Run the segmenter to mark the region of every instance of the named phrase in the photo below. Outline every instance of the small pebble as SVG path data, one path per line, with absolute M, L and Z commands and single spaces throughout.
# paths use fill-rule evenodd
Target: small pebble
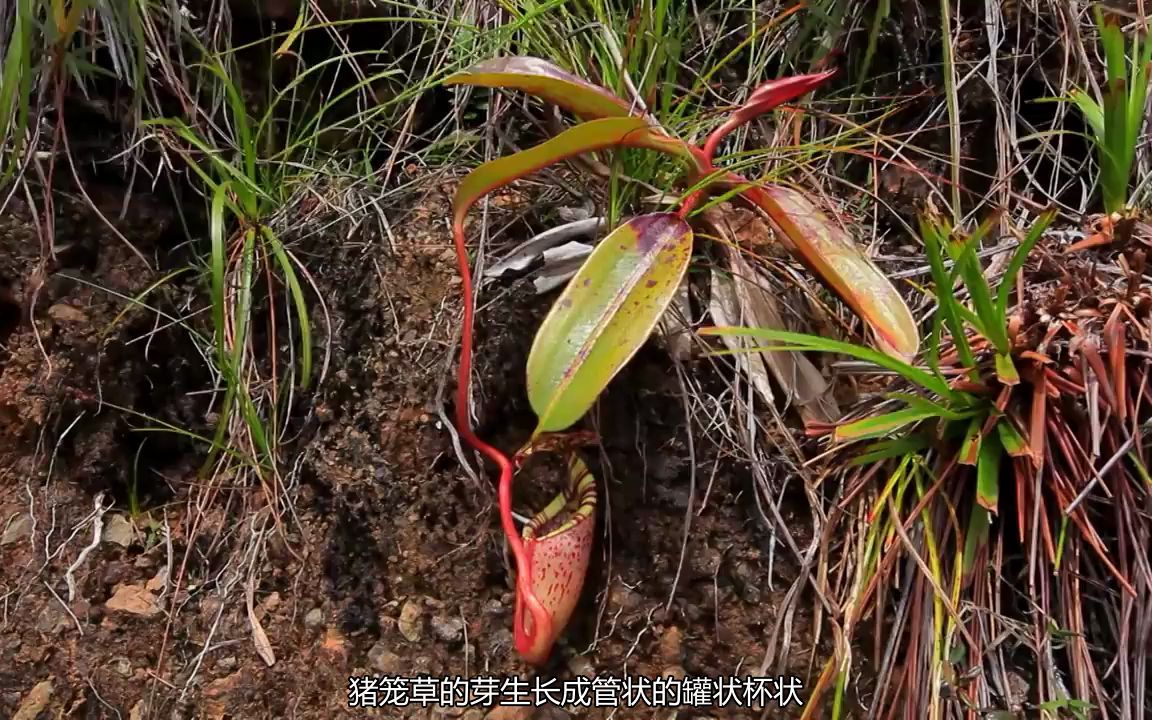
M 368 652 L 368 659 L 373 668 L 383 674 L 388 675 L 398 675 L 403 672 L 405 663 L 398 655 L 388 650 L 383 642 L 379 641 L 373 645 Z
M 133 670 L 130 660 L 125 657 L 116 657 L 111 662 L 111 666 L 114 671 L 123 677 L 131 677 Z
M 464 621 L 458 617 L 433 616 L 430 623 L 433 632 L 439 639 L 445 642 L 456 642 L 462 640 L 464 628 Z
M 593 664 L 586 655 L 576 655 L 568 659 L 567 666 L 569 670 L 574 676 L 590 678 L 595 677 L 595 670 Z
M 322 626 L 324 623 L 324 614 L 322 608 L 313 608 L 304 616 L 304 623 L 307 628 L 316 628 Z
M 421 605 L 415 601 L 407 601 L 401 610 L 400 616 L 398 620 L 398 628 L 402 636 L 410 642 L 419 642 L 423 636 L 423 611 Z

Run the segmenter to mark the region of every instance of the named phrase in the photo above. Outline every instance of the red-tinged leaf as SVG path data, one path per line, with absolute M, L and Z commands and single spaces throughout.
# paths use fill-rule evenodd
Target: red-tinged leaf
M 1037 380 L 1034 388 L 1029 422 L 1030 444 L 1033 465 L 1038 472 L 1042 466 L 1044 459 L 1046 433 L 1047 391 L 1047 375 L 1042 369 L 1037 375 Z
M 527 364 L 527 393 L 539 420 L 535 435 L 562 430 L 581 419 L 608 383 L 641 347 L 672 300 L 689 263 L 694 233 L 685 221 L 671 213 L 654 213 L 630 219 L 602 240 L 564 290 L 539 329 L 532 346 Z
M 527 662 L 538 666 L 546 661 L 556 640 L 565 628 L 580 597 L 594 542 L 595 513 L 597 501 L 595 482 L 586 465 L 574 454 L 569 457 L 569 487 L 524 526 L 523 535 L 528 575 L 517 577 L 517 597 L 514 615 L 514 639 L 517 650 Z M 535 613 L 526 606 L 526 599 L 533 596 L 540 606 Z M 531 593 L 526 592 L 525 584 L 531 588 Z
M 694 157 L 685 144 L 651 129 L 643 119 L 635 117 L 620 117 L 594 120 L 573 127 L 534 147 L 484 163 L 471 171 L 460 183 L 453 201 L 454 227 L 462 228 L 464 218 L 471 207 L 481 198 L 488 193 L 550 165 L 581 154 L 618 146 L 646 148 L 678 156 L 686 160 Z
M 1126 382 L 1126 330 L 1123 315 L 1124 305 L 1118 302 L 1104 327 L 1108 350 L 1112 380 L 1117 402 L 1115 409 L 1117 420 L 1123 424 L 1127 418 L 1128 402 Z
M 1109 374 L 1098 351 L 1095 339 L 1087 339 L 1082 343 L 1080 350 L 1095 375 L 1106 402 L 1117 413 L 1119 404 Z
M 710 135 L 704 147 L 704 155 L 711 160 L 722 139 L 739 127 L 784 103 L 810 92 L 836 73 L 835 69 L 824 72 L 783 78 L 766 82 L 753 91 L 745 104 L 732 113 L 728 120 Z
M 998 434 L 990 433 L 984 436 L 980 444 L 977 468 L 977 503 L 991 513 L 997 513 L 999 488 L 1000 464 L 1003 453 Z
M 448 77 L 443 82 L 448 85 L 466 85 L 523 91 L 551 104 L 561 107 L 586 120 L 609 117 L 624 117 L 635 114 L 629 104 L 602 87 L 593 84 L 543 59 L 525 56 L 513 56 L 489 59 Z
M 841 226 L 831 220 L 802 194 L 788 187 L 770 185 L 746 187 L 741 194 L 750 202 L 765 211 L 779 238 L 824 282 L 870 326 L 881 350 L 904 361 L 910 361 L 919 349 L 920 339 L 917 324 L 900 294 L 887 278 L 855 244 Z
M 970 423 L 962 442 L 958 458 L 959 464 L 974 466 L 978 464 L 982 442 L 982 423 L 980 418 L 974 418 Z

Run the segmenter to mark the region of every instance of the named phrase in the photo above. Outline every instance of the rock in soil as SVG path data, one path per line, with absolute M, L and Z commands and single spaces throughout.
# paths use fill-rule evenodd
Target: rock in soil
M 384 675 L 398 675 L 402 673 L 405 667 L 405 663 L 402 658 L 387 648 L 383 641 L 379 641 L 372 646 L 368 652 L 368 659 L 373 668 Z
M 434 616 L 430 621 L 430 625 L 433 632 L 440 640 L 451 643 L 460 641 L 463 637 L 464 625 L 464 621 L 458 617 L 454 617 Z
M 139 585 L 119 585 L 112 596 L 106 601 L 105 606 L 108 610 L 124 612 L 137 615 L 150 616 L 157 614 L 160 610 L 156 603 L 156 599 L 152 592 Z
M 414 600 L 410 600 L 402 607 L 398 623 L 398 628 L 402 636 L 410 642 L 419 642 L 423 636 L 423 610 L 419 602 Z
M 324 614 L 322 608 L 313 608 L 304 616 L 304 623 L 306 627 L 315 628 L 322 626 L 324 623 Z
M 32 524 L 30 516 L 23 512 L 9 523 L 0 536 L 0 546 L 9 545 L 30 536 L 31 532 Z
M 37 684 L 26 696 L 14 715 L 12 720 L 35 720 L 47 706 L 52 697 L 54 689 L 53 679 L 49 678 Z

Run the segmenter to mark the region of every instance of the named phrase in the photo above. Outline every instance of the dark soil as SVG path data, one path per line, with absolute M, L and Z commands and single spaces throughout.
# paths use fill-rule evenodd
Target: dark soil
M 437 411 L 454 387 L 445 353 L 455 350 L 459 281 L 443 224 L 447 196 L 437 188 L 392 213 L 395 248 L 374 237 L 326 238 L 311 249 L 313 266 L 332 315 L 331 375 L 307 413 L 294 517 L 253 559 L 230 556 L 242 518 L 223 497 L 207 508 L 193 505 L 204 449 L 173 434 L 132 432 L 150 423 L 114 407 L 127 408 L 193 432 L 210 433 L 206 376 L 184 329 L 163 328 L 153 311 L 124 307 L 157 277 L 79 201 L 57 200 L 56 245 L 74 245 L 55 263 L 43 263 L 34 220 L 20 202 L 0 226 L 5 343 L 0 378 L 0 658 L 0 717 L 84 717 L 321 718 L 372 713 L 347 707 L 350 675 L 529 675 L 511 647 L 511 590 L 489 471 L 476 483 L 462 468 Z M 642 675 L 730 676 L 758 670 L 784 594 L 799 570 L 787 550 L 777 547 L 770 575 L 768 531 L 754 502 L 751 473 L 720 454 L 698 429 L 695 445 L 696 494 L 689 493 L 692 467 L 680 388 L 666 353 L 651 347 L 613 383 L 598 412 L 604 452 L 589 454 L 604 496 L 598 549 L 582 605 L 543 676 Z M 478 432 L 511 449 L 526 438 L 532 423 L 522 381 L 528 341 L 548 305 L 524 282 L 501 285 L 478 321 Z M 117 226 L 144 253 L 166 258 L 171 213 L 140 195 Z M 809 619 L 796 614 L 785 666 L 767 670 L 807 676 L 815 665 Z M 396 708 L 374 711 L 380 717 L 484 717 L 480 709 Z M 258 655 L 245 594 L 250 582 L 254 617 L 276 656 L 271 667 Z M 149 303 L 176 314 L 185 288 L 175 282 Z M 698 708 L 676 717 L 752 717 L 750 710 Z M 77 562 L 92 539 L 96 498 L 104 503 L 102 541 Z M 680 578 L 674 593 L 689 502 L 694 514 Z M 529 468 L 524 486 L 557 484 L 542 468 Z M 543 504 L 543 490 L 526 491 L 522 512 Z M 115 220 L 121 198 L 108 194 L 103 212 Z M 574 717 L 606 717 L 610 711 L 570 708 Z M 656 711 L 623 708 L 617 717 L 649 716 Z M 176 580 L 190 542 L 194 546 L 180 584 Z M 74 565 L 75 595 L 70 596 L 66 574 Z
M 520 663 L 512 646 L 512 587 L 497 516 L 491 467 L 474 479 L 461 465 L 449 431 L 460 305 L 459 281 L 446 226 L 449 188 L 428 177 L 423 190 L 385 210 L 395 238 L 336 231 L 294 248 L 311 270 L 331 313 L 328 377 L 317 393 L 300 396 L 285 484 L 295 510 L 246 553 L 254 520 L 268 521 L 266 488 L 223 481 L 223 491 L 203 503 L 205 446 L 177 432 L 140 432 L 160 424 L 209 437 L 213 431 L 211 376 L 185 326 L 172 323 L 203 303 L 201 279 L 187 272 L 135 305 L 130 303 L 165 273 L 192 263 L 172 203 L 118 183 L 85 186 L 96 205 L 147 262 L 68 189 L 55 190 L 50 212 L 13 198 L 0 221 L 0 718 L 317 718 L 512 718 L 508 708 L 349 708 L 349 677 L 362 675 L 505 676 L 733 676 L 759 672 L 799 565 L 758 509 L 752 472 L 686 416 L 675 367 L 655 344 L 641 352 L 609 388 L 595 414 L 603 447 L 587 455 L 602 494 L 597 548 L 581 605 L 548 666 L 535 672 Z M 478 322 L 475 386 L 479 435 L 511 451 L 528 438 L 533 418 L 522 388 L 527 349 L 548 305 L 524 280 L 489 286 Z M 937 19 L 903 2 L 899 25 L 886 33 L 876 55 L 894 66 L 884 93 L 922 96 L 882 131 L 920 127 L 939 97 Z M 828 621 L 816 646 L 809 597 L 787 621 L 787 645 L 765 672 L 799 676 L 810 688 L 827 656 Z M 905 167 L 887 166 L 878 182 L 880 197 L 896 213 L 912 216 L 947 170 L 925 153 Z M 534 717 L 750 718 L 761 714 L 732 706 L 680 710 L 551 708 Z M 983 146 L 995 114 L 991 93 L 962 97 L 964 116 L 984 119 L 962 129 L 965 158 L 992 157 Z M 526 468 L 516 505 L 522 513 L 542 506 L 558 479 L 539 466 Z M 781 511 L 800 548 L 809 543 L 806 499 L 784 497 Z M 539 198 L 508 197 L 499 212 L 549 211 Z M 989 168 L 973 160 L 964 184 L 980 197 Z M 937 153 L 948 146 L 945 130 L 923 132 L 917 144 Z M 265 17 L 293 17 L 295 2 L 264 2 Z M 1051 58 L 1044 56 L 1026 79 L 1040 93 Z M 1052 105 L 1037 104 L 1029 121 L 1044 131 Z M 977 42 L 959 50 L 961 61 L 988 51 Z M 1043 38 L 1054 29 L 1040 26 L 1026 36 Z

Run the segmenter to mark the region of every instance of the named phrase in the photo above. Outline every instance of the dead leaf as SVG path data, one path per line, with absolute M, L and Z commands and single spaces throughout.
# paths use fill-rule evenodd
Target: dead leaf
M 604 217 L 594 217 L 574 221 L 545 231 L 520 244 L 499 261 L 487 269 L 484 273 L 486 277 L 499 277 L 509 272 L 527 270 L 534 262 L 547 257 L 547 252 L 574 238 L 589 236 L 600 232 L 604 226 Z
M 800 353 L 763 351 L 752 353 L 746 351 L 757 344 L 747 338 L 725 335 L 722 339 L 729 350 L 734 351 L 737 365 L 748 377 L 758 394 L 767 402 L 774 402 L 774 394 L 768 373 L 774 377 L 779 387 L 785 390 L 805 421 L 832 422 L 841 416 L 826 379 L 810 360 Z M 725 247 L 731 276 L 714 269 L 712 273 L 712 296 L 709 310 L 717 325 L 732 325 L 791 330 L 780 312 L 778 300 L 764 288 L 766 281 L 760 272 L 744 259 L 738 249 Z
M 14 715 L 12 720 L 36 720 L 37 716 L 46 708 L 53 694 L 54 688 L 53 677 L 36 684 L 28 693 Z
M 254 587 L 251 579 L 247 585 L 246 600 L 247 612 L 252 632 L 254 645 L 258 655 L 270 667 L 274 665 L 276 661 L 275 653 L 255 611 L 254 604 Z
M 693 345 L 693 339 L 691 329 L 691 309 L 689 293 L 689 282 L 686 276 L 678 288 L 668 309 L 661 318 L 657 326 L 660 339 L 665 348 L 674 359 L 685 361 L 691 358 Z
M 118 585 L 115 590 L 112 597 L 106 601 L 105 606 L 108 610 L 125 612 L 138 615 L 151 616 L 160 612 L 155 595 L 144 587 L 139 585 Z
M 544 265 L 533 281 L 537 294 L 543 294 L 564 284 L 579 270 L 593 250 L 592 246 L 577 242 L 569 242 L 562 246 L 550 249 L 543 253 Z
M 88 318 L 86 314 L 81 310 L 71 305 L 64 303 L 60 303 L 50 306 L 46 314 L 54 320 L 60 323 L 73 323 L 78 324 L 87 322 Z
M 206 717 L 212 720 L 223 720 L 228 714 L 231 704 L 225 697 L 238 688 L 244 674 L 244 670 L 238 670 L 227 676 L 213 680 L 204 686 L 202 693 L 203 699 L 203 710 Z

